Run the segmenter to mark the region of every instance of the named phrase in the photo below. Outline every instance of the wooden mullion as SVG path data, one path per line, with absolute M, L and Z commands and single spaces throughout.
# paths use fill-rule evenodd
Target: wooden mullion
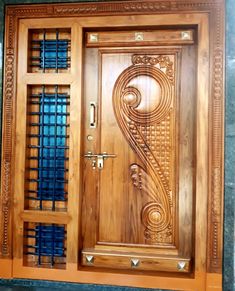
M 67 240 L 70 242 L 67 249 L 67 256 L 68 268 L 77 268 L 78 258 L 78 244 L 79 212 L 81 196 L 80 186 L 81 184 L 80 180 L 81 172 L 80 166 L 81 148 L 81 125 L 82 111 L 81 107 L 82 99 L 82 60 L 82 29 L 75 23 L 72 28 L 71 43 L 71 71 L 76 78 L 71 86 L 70 121 L 70 129 L 69 152 L 69 170 L 68 201 L 68 212 L 72 219 L 67 228 Z

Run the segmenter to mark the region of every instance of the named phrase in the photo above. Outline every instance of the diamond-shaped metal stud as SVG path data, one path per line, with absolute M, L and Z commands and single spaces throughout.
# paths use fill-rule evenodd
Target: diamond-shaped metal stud
M 135 35 L 135 41 L 143 41 L 144 39 L 144 34 L 141 32 L 136 32 Z
M 181 36 L 182 40 L 190 40 L 191 38 L 190 32 L 188 31 L 183 31 L 182 33 L 181 31 Z
M 177 267 L 179 271 L 184 271 L 186 266 L 186 262 L 184 262 L 180 261 L 179 263 L 178 261 Z
M 89 34 L 89 41 L 92 42 L 98 42 L 98 34 Z
M 135 268 L 138 267 L 140 262 L 139 259 L 131 259 L 131 267 Z
M 86 255 L 86 260 L 87 264 L 93 264 L 94 262 L 94 256 L 90 255 Z

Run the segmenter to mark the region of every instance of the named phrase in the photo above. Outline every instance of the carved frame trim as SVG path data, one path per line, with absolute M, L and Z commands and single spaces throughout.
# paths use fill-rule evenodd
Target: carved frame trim
M 210 27 L 216 27 L 210 34 L 211 59 L 210 72 L 211 70 L 210 98 L 209 102 L 210 110 L 210 140 L 209 140 L 211 152 L 209 164 L 209 178 L 208 229 L 207 258 L 207 271 L 211 273 L 222 273 L 222 251 L 223 215 L 224 161 L 224 75 L 224 0 L 176 0 L 172 1 L 150 0 L 120 1 L 94 3 L 62 4 L 29 5 L 19 6 L 7 6 L 6 13 L 5 64 L 3 114 L 2 161 L 0 206 L 1 210 L 0 215 L 0 258 L 12 258 L 12 228 L 13 188 L 12 183 L 14 159 L 14 148 L 15 110 L 16 72 L 16 46 L 18 26 L 18 20 L 22 18 L 67 17 L 113 15 L 126 14 L 131 15 L 142 14 L 155 14 L 183 12 L 204 12 L 209 13 Z

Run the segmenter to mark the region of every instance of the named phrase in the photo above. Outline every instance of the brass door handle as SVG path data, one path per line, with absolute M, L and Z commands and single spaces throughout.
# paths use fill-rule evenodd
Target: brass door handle
M 93 169 L 95 169 L 97 164 L 97 168 L 101 170 L 102 168 L 103 170 L 104 164 L 104 160 L 108 158 L 114 158 L 118 155 L 114 154 L 109 154 L 105 152 L 104 152 L 100 154 L 94 154 L 91 152 L 87 152 L 84 156 L 84 157 L 89 159 L 92 160 Z

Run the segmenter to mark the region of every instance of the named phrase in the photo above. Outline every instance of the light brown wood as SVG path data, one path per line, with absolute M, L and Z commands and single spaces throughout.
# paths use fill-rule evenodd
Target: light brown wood
M 92 132 L 93 140 L 85 142 L 84 153 L 89 152 L 94 145 L 93 152 L 100 153 L 105 152 L 117 155 L 115 159 L 106 159 L 102 170 L 91 170 L 91 161 L 84 170 L 84 195 L 90 197 L 83 202 L 83 247 L 85 254 L 87 248 L 104 248 L 106 252 L 111 245 L 111 253 L 120 250 L 129 253 L 132 246 L 132 252 L 144 252 L 144 248 L 148 249 L 148 255 L 163 252 L 167 256 L 167 248 L 170 253 L 174 250 L 180 257 L 183 253 L 186 259 L 194 256 L 192 252 L 193 220 L 192 204 L 194 187 L 193 183 L 194 145 L 195 95 L 189 93 L 195 91 L 195 58 L 193 49 L 171 48 L 142 49 L 106 49 L 100 50 L 87 48 L 86 52 L 85 63 L 92 59 L 93 63 L 92 71 L 89 65 L 86 70 L 90 73 L 84 76 L 89 79 L 85 83 L 85 95 L 88 99 L 84 112 L 89 112 L 89 101 L 95 101 L 99 109 L 98 122 L 100 126 L 96 129 L 89 129 L 89 116 L 86 115 L 85 132 Z M 171 210 L 164 209 L 166 217 L 161 217 L 162 213 L 153 203 L 163 203 L 166 194 L 162 192 L 160 197 L 160 182 L 153 179 L 151 175 L 156 179 L 157 175 L 150 171 L 151 162 L 139 146 L 139 142 L 121 119 L 124 113 L 115 111 L 115 106 L 120 106 L 114 98 L 127 98 L 132 95 L 121 96 L 115 95 L 120 82 L 139 89 L 141 95 L 136 113 L 138 118 L 142 118 L 143 114 L 153 111 L 156 106 L 154 98 L 160 103 L 159 91 L 164 89 L 163 77 L 157 80 L 153 78 L 158 78 L 159 63 L 172 89 L 171 95 L 162 98 L 171 98 L 169 105 L 171 109 L 169 114 L 162 117 L 156 117 L 156 124 L 151 120 L 151 114 L 141 123 L 142 127 L 136 126 L 136 131 L 140 132 L 145 139 L 143 143 L 150 148 L 150 152 L 159 164 L 166 181 L 165 188 L 169 187 L 172 203 Z M 156 221 L 150 219 L 150 214 L 160 216 L 164 223 L 170 217 L 172 231 L 170 235 L 157 230 L 163 226 Z M 91 217 L 87 215 L 92 207 L 95 216 L 90 227 Z M 135 75 L 126 82 L 125 78 L 132 74 L 132 68 L 136 68 Z M 191 82 L 184 80 L 183 74 L 192 75 Z M 186 179 L 178 186 L 178 174 L 177 168 L 181 173 L 180 180 Z M 98 188 L 93 188 L 86 185 L 94 185 L 99 181 Z M 187 121 L 178 122 L 179 118 L 178 114 Z M 99 85 L 99 94 L 97 86 L 91 88 L 90 83 Z M 119 268 L 126 268 L 126 264 L 119 263 Z M 86 231 L 89 227 L 95 228 L 97 231 Z M 180 140 L 180 146 L 176 146 L 176 140 Z M 85 259 L 82 264 L 90 264 Z M 174 271 L 176 261 L 172 261 Z M 176 224 L 180 216 L 180 225 Z M 106 261 L 107 267 L 112 262 Z M 131 88 L 128 94 L 133 94 Z M 178 194 L 181 200 L 178 204 Z M 175 133 L 179 131 L 180 137 Z M 125 89 L 120 88 L 120 93 Z M 189 199 L 187 204 L 185 197 Z M 98 101 L 96 96 L 100 96 Z M 187 176 L 191 176 L 191 180 Z
M 211 291 L 216 291 L 221 290 L 220 286 L 222 285 L 222 275 L 220 274 L 212 274 L 208 273 L 206 279 L 206 290 Z
M 47 73 L 39 78 L 40 77 L 36 75 L 38 74 L 28 73 L 26 73 L 22 82 L 24 82 L 26 84 L 33 84 L 31 85 L 43 84 L 52 85 L 57 84 L 66 85 L 72 83 L 76 77 L 75 75 L 60 73 L 62 74 L 57 74 Z
M 65 212 L 61 212 L 39 211 L 26 210 L 20 214 L 20 218 L 24 221 L 33 222 L 37 222 L 39 221 L 43 223 L 55 223 L 64 224 L 62 223 L 68 224 L 71 220 L 71 216 L 70 216 Z
M 157 289 L 161 288 L 176 289 L 184 289 L 186 285 L 187 290 L 193 291 L 198 290 L 206 290 L 206 273 L 195 273 L 195 278 L 181 278 L 173 276 L 163 276 L 160 273 L 159 276 L 147 276 L 140 273 L 133 276 L 133 274 L 124 274 L 109 272 L 109 273 L 102 271 L 98 272 L 98 271 L 93 272 L 88 270 L 73 272 L 65 270 L 51 269 L 37 269 L 37 273 L 35 272 L 35 268 L 29 267 L 21 267 L 21 262 L 16 259 L 14 261 L 14 271 L 18 278 L 29 278 L 35 279 L 40 278 L 46 280 L 49 276 L 51 280 L 58 281 L 58 277 L 62 281 L 77 282 L 77 277 L 79 274 L 79 282 L 84 283 L 88 282 L 95 284 L 108 284 L 122 286 L 131 286 L 135 285 L 144 288 L 153 288 Z M 211 274 L 211 278 L 217 278 L 218 274 Z M 71 270 L 73 267 L 75 271 L 76 269 L 74 265 L 68 266 Z
M 137 29 L 133 31 L 102 31 L 86 32 L 86 46 L 89 47 L 112 46 L 119 47 L 134 45 L 140 46 L 143 45 L 151 45 L 170 44 L 174 45 L 179 44 L 193 44 L 194 40 L 193 30 L 188 29 L 184 30 L 169 30 L 171 29 L 163 30 L 145 30 Z
M 209 31 L 208 23 L 208 19 L 204 19 L 204 21 L 200 23 L 198 41 L 201 45 L 198 49 L 198 53 L 200 57 L 198 60 L 198 69 L 201 68 L 197 72 L 197 101 L 196 105 L 197 109 L 196 120 L 196 153 L 197 157 L 196 166 L 196 177 L 195 181 L 196 193 L 194 202 L 196 207 L 195 210 L 195 223 L 197 226 L 195 232 L 195 237 L 197 241 L 195 252 L 195 257 L 199 258 L 195 264 L 196 271 L 202 270 L 206 271 L 206 268 L 204 259 L 206 256 L 206 241 L 199 238 L 205 237 L 205 229 L 203 225 L 205 225 L 205 218 L 200 214 L 207 212 L 208 194 L 208 161 L 209 156 L 208 131 L 208 115 L 209 85 L 207 80 L 209 80 L 209 39 L 208 35 Z
M 68 224 L 67 229 L 67 241 L 72 243 L 67 243 L 67 263 L 71 263 L 76 264 L 78 261 L 79 233 L 79 227 L 80 221 L 79 212 L 81 205 L 81 197 L 80 193 L 81 183 L 78 182 L 81 180 L 81 137 L 81 118 L 82 120 L 81 101 L 82 97 L 80 88 L 81 88 L 82 81 L 81 77 L 82 73 L 82 63 L 80 62 L 82 55 L 82 47 L 77 48 L 77 44 L 81 43 L 82 37 L 82 32 L 80 27 L 75 23 L 72 27 L 71 61 L 71 72 L 74 76 L 73 81 L 71 85 L 70 118 L 70 123 L 69 164 L 68 204 L 68 212 L 72 219 L 72 221 Z
M 1 278 L 5 278 L 8 279 L 12 278 L 12 263 L 13 263 L 12 259 L 0 259 L 0 267 L 1 265 L 0 274 Z
M 82 264 L 91 267 L 107 267 L 114 269 L 128 269 L 144 271 L 155 271 L 178 272 L 185 273 L 190 272 L 190 261 L 184 258 L 172 257 L 164 257 L 142 254 L 137 254 L 133 251 L 128 254 L 124 253 L 118 253 L 114 251 L 110 252 L 108 251 L 104 252 L 94 251 L 84 251 L 82 254 Z
M 154 2 L 147 1 L 64 4 L 57 5 L 13 6 L 6 9 L 6 35 L 4 94 L 2 171 L 1 204 L 3 210 L 0 214 L 1 224 L 1 257 L 10 258 L 14 249 L 13 277 L 34 278 L 69 281 L 186 290 L 221 290 L 221 276 L 213 273 L 221 273 L 222 234 L 223 142 L 223 1 L 203 2 L 199 6 L 197 1 Z M 140 166 L 132 168 L 134 176 L 140 174 L 145 177 L 146 159 L 138 147 L 138 140 L 134 143 L 135 152 L 129 149 L 130 137 L 124 131 L 116 110 L 115 116 L 110 102 L 115 81 L 123 70 L 144 64 L 133 64 L 129 56 L 138 49 L 138 44 L 127 41 L 123 46 L 132 44 L 132 48 L 122 48 L 117 42 L 111 43 L 113 37 L 130 37 L 129 31 L 161 31 L 165 29 L 171 33 L 173 28 L 195 30 L 195 47 L 173 43 L 166 54 L 167 39 L 159 48 L 153 41 L 143 48 L 154 56 L 158 54 L 170 56 L 175 76 L 172 96 L 177 96 L 177 102 L 170 104 L 172 120 L 170 134 L 173 139 L 171 144 L 169 181 L 172 189 L 173 204 L 166 212 L 171 219 L 172 232 L 170 240 L 147 240 L 144 236 L 148 223 L 143 224 L 147 216 L 142 215 L 144 205 L 151 202 L 144 193 L 138 192 L 133 186 L 127 166 L 131 162 Z M 30 206 L 25 198 L 27 164 L 25 158 L 28 126 L 25 122 L 29 107 L 26 100 L 30 88 L 38 88 L 40 85 L 50 86 L 57 85 L 71 95 L 69 124 L 70 122 L 69 157 L 69 167 L 68 202 L 59 203 L 56 212 L 50 215 L 48 211 L 26 210 L 35 207 L 35 203 Z M 65 72 L 51 73 L 39 73 L 28 68 L 28 37 L 41 37 L 36 30 L 46 29 L 52 37 L 55 27 L 67 35 L 71 34 L 71 68 Z M 36 226 L 41 223 L 64 225 L 67 237 L 64 241 L 67 257 L 51 269 L 34 266 L 35 258 L 23 254 L 24 235 L 28 228 Z M 115 250 L 121 257 L 129 258 L 135 248 L 138 257 L 144 249 L 148 258 L 160 257 L 165 275 L 148 268 L 141 274 L 136 270 L 128 270 L 125 259 L 121 265 L 121 271 L 113 269 Z M 90 162 L 82 157 L 87 151 L 107 151 L 112 154 L 115 149 L 126 157 L 121 160 L 117 158 L 104 160 L 104 171 L 98 175 L 92 168 Z M 108 33 L 109 49 L 85 48 L 85 31 Z M 89 128 L 89 103 L 95 100 L 99 106 L 97 130 Z M 96 262 L 100 262 L 93 271 L 94 266 L 82 265 L 81 251 L 88 254 L 102 254 Z M 174 265 L 180 259 L 189 262 L 192 257 L 191 267 L 185 270 L 189 275 L 174 272 Z M 146 108 L 151 111 L 156 103 L 151 99 Z M 3 272 L 3 276 L 9 276 L 11 265 L 7 259 L 8 272 Z M 113 192 L 126 194 L 115 194 L 115 204 L 109 195 Z M 14 235 L 14 248 L 11 241 L 12 226 Z M 146 78 L 141 77 L 139 83 L 146 84 Z M 153 183 L 147 178 L 148 191 Z M 106 252 L 109 258 L 108 263 L 102 255 Z M 159 95 L 159 89 L 156 85 L 155 95 Z M 157 68 L 167 75 L 164 68 Z M 154 87 L 150 83 L 143 88 Z M 8 202 L 14 199 L 14 207 Z M 14 223 L 11 219 L 14 208 Z M 153 170 L 148 170 L 146 174 L 152 174 Z M 90 134 L 95 142 L 90 142 Z M 67 207 L 67 212 L 60 211 Z M 126 31 L 122 34 L 124 25 Z

